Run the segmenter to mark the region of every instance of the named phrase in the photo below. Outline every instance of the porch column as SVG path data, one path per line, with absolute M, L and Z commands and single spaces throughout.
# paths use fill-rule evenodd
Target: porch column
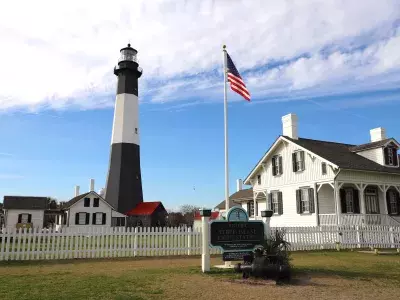
M 336 208 L 337 224 L 340 225 L 341 221 L 340 219 L 341 215 L 342 207 L 341 209 L 340 191 L 341 186 L 342 188 L 343 183 L 338 183 L 340 182 L 336 181 L 334 183 L 334 195 L 336 203 Z
M 383 188 L 383 201 L 384 205 L 383 206 L 384 210 L 384 214 L 387 215 L 388 215 L 389 210 L 388 207 L 386 196 L 386 194 L 388 190 L 391 186 L 389 185 L 384 185 Z M 378 203 L 380 206 L 380 199 L 378 194 Z M 398 189 L 396 186 L 395 188 L 398 190 Z
M 355 184 L 355 185 L 358 189 L 359 193 L 360 205 L 360 212 L 361 214 L 364 218 L 365 220 L 366 210 L 365 197 L 364 193 L 365 189 L 367 186 L 367 184 L 359 183 L 361 184 Z

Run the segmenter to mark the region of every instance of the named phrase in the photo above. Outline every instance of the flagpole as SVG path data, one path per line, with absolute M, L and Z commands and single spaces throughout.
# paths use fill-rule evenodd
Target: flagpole
M 223 58 L 224 80 L 224 134 L 225 156 L 225 198 L 226 218 L 229 208 L 229 178 L 228 169 L 229 171 L 228 164 L 228 128 L 227 95 L 227 56 L 226 45 L 223 45 Z

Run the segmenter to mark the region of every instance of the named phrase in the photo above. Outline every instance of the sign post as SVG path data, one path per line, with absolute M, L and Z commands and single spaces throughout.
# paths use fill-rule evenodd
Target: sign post
M 270 219 L 273 214 L 273 211 L 271 210 L 264 210 L 266 211 L 261 211 L 261 215 L 265 225 L 265 236 L 267 240 L 271 239 Z
M 200 211 L 200 215 L 202 219 L 202 271 L 203 273 L 211 271 L 210 270 L 210 263 L 209 236 L 209 221 L 211 214 L 211 209 L 201 209 Z

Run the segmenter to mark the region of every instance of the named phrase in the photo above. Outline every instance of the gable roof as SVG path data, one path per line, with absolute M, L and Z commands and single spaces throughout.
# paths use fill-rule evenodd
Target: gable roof
M 362 171 L 382 172 L 385 173 L 400 174 L 400 167 L 389 167 L 383 166 L 356 153 L 358 151 L 381 147 L 391 141 L 398 145 L 398 142 L 392 138 L 386 139 L 382 141 L 365 144 L 357 146 L 357 145 L 333 142 L 317 140 L 303 138 L 293 139 L 287 136 L 279 136 L 283 139 L 291 142 L 311 152 L 329 163 L 342 169 L 346 169 Z M 246 178 L 245 183 L 254 172 L 265 159 L 273 147 L 271 147 Z M 279 141 L 279 137 L 274 143 L 274 145 Z
M 126 213 L 127 216 L 140 215 L 150 215 L 154 213 L 157 208 L 161 205 L 164 210 L 165 210 L 161 202 L 157 201 L 158 202 L 143 202 L 139 203 L 136 207 Z
M 68 202 L 64 203 L 62 208 L 65 209 L 65 208 L 69 208 L 74 204 L 76 203 L 83 198 L 87 196 L 90 192 L 86 192 L 88 193 L 81 194 L 77 196 L 76 196 L 70 200 Z
M 26 209 L 33 210 L 37 209 L 39 210 L 43 210 L 47 209 L 48 205 L 49 198 L 47 197 L 43 197 L 23 196 L 4 196 L 4 209 Z
M 296 144 L 300 145 L 316 154 L 321 156 L 334 163 L 342 169 L 347 169 L 365 171 L 369 171 L 400 174 L 400 167 L 389 167 L 383 166 L 358 154 L 351 151 L 351 150 L 354 145 L 344 144 L 332 142 L 314 140 L 310 139 L 299 138 L 298 140 L 295 140 L 285 137 L 290 140 Z
M 397 141 L 392 138 L 388 138 L 380 141 L 372 142 L 364 144 L 351 147 L 350 150 L 356 152 L 379 148 L 385 146 L 391 142 L 392 142 L 398 147 L 400 146 L 397 142 Z
M 237 206 L 240 205 L 240 201 L 247 200 L 253 200 L 253 188 L 249 188 L 247 189 L 243 189 L 232 194 L 229 198 L 229 207 Z M 224 200 L 218 204 L 215 208 L 221 209 L 225 209 L 225 200 Z
M 94 194 L 97 197 L 103 201 L 114 210 L 116 209 L 110 204 L 102 197 L 97 193 L 95 191 L 91 191 L 77 196 L 73 198 L 67 202 L 63 205 L 62 209 L 68 209 L 75 204 L 90 194 Z

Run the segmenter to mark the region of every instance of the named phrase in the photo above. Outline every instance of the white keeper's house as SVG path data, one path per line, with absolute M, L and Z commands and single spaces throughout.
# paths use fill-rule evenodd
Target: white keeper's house
M 262 158 L 258 162 L 244 181 L 245 185 L 251 185 L 250 189 L 235 192 L 231 197 L 238 193 L 244 197 L 236 197 L 235 202 L 240 202 L 247 211 L 252 219 L 261 219 L 261 210 L 272 209 L 271 226 L 307 226 L 340 224 L 347 225 L 400 225 L 400 173 L 398 151 L 400 144 L 393 138 L 387 138 L 383 128 L 377 128 L 370 130 L 371 142 L 360 145 L 355 145 L 302 138 L 298 136 L 297 116 L 293 113 L 282 117 L 283 129 L 283 134 L 279 136 Z

